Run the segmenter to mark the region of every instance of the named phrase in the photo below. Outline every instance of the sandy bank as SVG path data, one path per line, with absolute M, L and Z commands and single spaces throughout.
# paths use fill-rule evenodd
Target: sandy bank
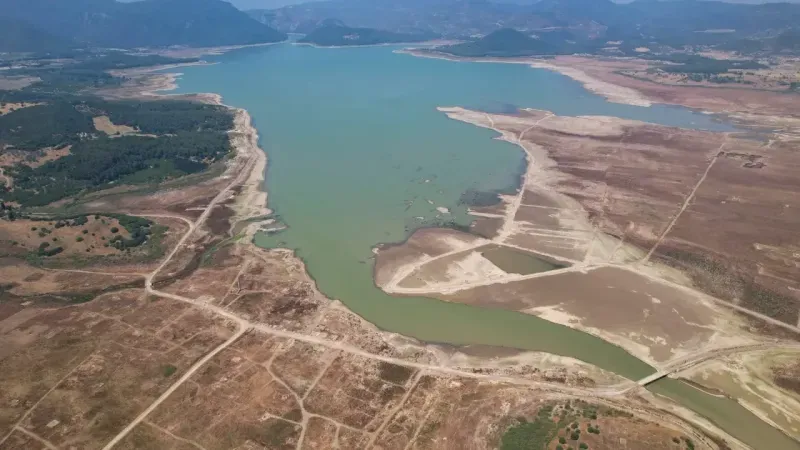
M 491 57 L 473 58 L 459 57 L 415 48 L 411 49 L 398 50 L 398 53 L 409 54 L 413 56 L 463 62 L 497 63 L 514 64 L 526 64 L 533 68 L 545 69 L 557 72 L 579 82 L 588 90 L 605 98 L 610 102 L 645 107 L 650 107 L 654 103 L 638 91 L 634 89 L 613 84 L 596 78 L 577 68 L 556 65 L 541 59 L 533 58 L 495 58 Z
M 335 49 L 358 48 L 383 47 L 392 46 L 410 45 L 430 47 L 452 44 L 454 42 L 450 41 L 433 40 L 435 41 L 411 42 L 401 42 L 389 43 L 369 44 L 347 45 L 333 45 L 329 46 L 306 42 L 292 42 L 292 45 L 301 46 L 306 46 L 321 49 Z

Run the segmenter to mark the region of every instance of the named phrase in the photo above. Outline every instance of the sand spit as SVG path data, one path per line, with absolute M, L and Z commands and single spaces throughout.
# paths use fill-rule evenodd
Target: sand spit
M 653 103 L 637 90 L 613 84 L 596 78 L 577 68 L 556 65 L 537 58 L 494 58 L 490 57 L 474 58 L 457 57 L 433 51 L 429 51 L 419 48 L 411 48 L 397 51 L 399 53 L 409 54 L 413 56 L 463 62 L 497 63 L 516 64 L 526 64 L 533 68 L 545 69 L 557 72 L 579 82 L 588 90 L 605 98 L 610 102 L 645 107 L 650 107 Z
M 395 255 L 378 253 L 383 283 L 378 283 L 386 292 L 402 295 L 426 295 L 449 301 L 520 311 L 589 333 L 622 347 L 639 358 L 655 366 L 691 354 L 701 341 L 706 349 L 761 342 L 759 337 L 740 332 L 741 320 L 693 289 L 692 280 L 678 270 L 656 261 L 638 265 L 646 256 L 638 247 L 643 243 L 651 247 L 659 242 L 658 224 L 668 221 L 681 198 L 636 200 L 638 191 L 592 185 L 594 178 L 582 179 L 584 175 L 600 172 L 613 183 L 616 173 L 608 167 L 625 166 L 632 175 L 632 168 L 641 168 L 641 178 L 657 188 L 662 177 L 651 171 L 670 166 L 673 159 L 684 165 L 690 162 L 679 152 L 653 166 L 645 156 L 674 152 L 674 147 L 651 137 L 665 132 L 677 140 L 676 129 L 616 118 L 600 116 L 560 117 L 546 111 L 527 109 L 515 115 L 490 114 L 459 108 L 437 108 L 450 118 L 497 131 L 500 139 L 517 145 L 525 152 L 528 165 L 518 194 L 504 197 L 503 204 L 492 211 L 492 220 L 503 220 L 497 235 L 488 242 L 569 262 L 573 267 L 542 274 L 521 275 L 490 272 L 477 266 L 478 259 L 470 260 L 470 254 L 488 243 L 484 239 L 443 252 L 426 249 L 426 245 L 443 246 L 437 239 L 437 230 L 426 230 L 423 246 L 413 236 L 406 250 L 392 249 L 405 257 L 400 263 L 390 261 Z M 676 170 L 666 170 L 679 178 L 663 180 L 666 186 L 689 186 L 708 163 L 706 155 L 716 155 L 725 139 L 723 135 L 686 130 L 683 140 L 694 144 L 689 150 L 697 161 L 685 175 Z M 628 149 L 630 158 L 602 160 L 580 164 L 578 158 L 587 152 L 587 141 L 597 141 L 599 145 L 625 137 L 629 140 L 646 139 Z M 641 215 L 628 205 L 658 205 L 662 217 L 652 225 L 644 219 L 652 217 L 647 206 Z M 591 292 L 578 293 L 574 288 L 584 285 L 589 274 L 597 280 Z M 577 169 L 573 174 L 556 163 L 561 160 L 572 161 Z M 627 214 L 631 221 L 605 218 L 603 210 L 616 216 Z M 601 303 L 593 302 L 606 289 L 611 289 Z M 624 267 L 624 273 L 597 269 Z M 625 311 L 605 318 L 604 311 Z M 628 223 L 628 229 L 613 230 L 619 224 Z M 569 148 L 573 140 L 581 144 Z
M 292 45 L 310 47 L 320 49 L 336 49 L 359 48 L 384 47 L 392 46 L 409 45 L 429 47 L 433 47 L 452 44 L 457 41 L 437 40 L 432 41 L 414 42 L 405 42 L 387 43 L 373 44 L 351 45 L 334 45 L 330 46 L 320 45 L 314 43 L 304 42 L 292 42 Z

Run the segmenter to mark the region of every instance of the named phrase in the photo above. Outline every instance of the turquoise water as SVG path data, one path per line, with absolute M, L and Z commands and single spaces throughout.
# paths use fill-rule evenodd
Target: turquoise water
M 523 162 L 522 151 L 514 145 L 494 140 L 495 133 L 448 119 L 436 106 L 458 106 L 489 111 L 513 111 L 517 106 L 544 109 L 563 115 L 609 115 L 676 126 L 720 130 L 732 129 L 709 116 L 663 105 L 646 108 L 614 104 L 586 91 L 577 83 L 558 74 L 521 65 L 465 63 L 420 58 L 394 53 L 392 47 L 323 49 L 285 44 L 245 49 L 212 58 L 218 65 L 181 68 L 180 92 L 217 92 L 227 103 L 250 111 L 270 161 L 266 182 L 270 206 L 289 229 L 274 236 L 257 236 L 257 245 L 293 248 L 303 258 L 321 290 L 379 327 L 432 342 L 493 345 L 548 352 L 574 357 L 635 380 L 653 372 L 652 368 L 620 348 L 587 334 L 525 314 L 445 303 L 428 298 L 391 298 L 373 285 L 372 248 L 379 243 L 403 241 L 416 227 L 438 225 L 450 221 L 466 226 L 469 220 L 460 199 L 465 190 L 498 191 L 515 188 Z M 709 404 L 700 393 L 661 383 L 658 389 L 680 402 L 684 396 L 686 405 Z M 720 424 L 728 430 L 737 415 L 744 424 L 753 418 L 745 409 L 731 413 L 732 403 Z M 442 216 L 435 210 L 439 205 L 451 209 L 453 216 Z M 714 417 L 713 408 L 701 408 L 703 414 Z
M 529 107 L 551 110 L 558 114 L 598 114 L 625 117 L 674 125 L 724 129 L 709 116 L 669 107 L 643 108 L 609 103 L 560 74 L 519 65 L 458 63 L 394 53 L 391 47 L 320 49 L 285 44 L 237 51 L 214 58 L 218 65 L 184 68 L 179 92 L 218 92 L 229 104 L 249 110 L 261 135 L 261 143 L 270 158 L 267 182 L 269 205 L 289 228 L 275 236 L 258 236 L 256 244 L 295 249 L 324 293 L 342 301 L 354 311 L 381 328 L 433 342 L 495 345 L 545 351 L 574 357 L 635 379 L 652 372 L 651 368 L 622 349 L 590 335 L 528 315 L 440 302 L 425 298 L 392 298 L 375 287 L 372 278 L 372 248 L 379 243 L 403 241 L 414 228 L 450 220 L 467 225 L 466 207 L 458 201 L 466 190 L 490 191 L 505 190 L 516 186 L 524 157 L 517 146 L 493 140 L 494 132 L 451 120 L 436 110 L 436 106 L 460 106 L 489 110 Z M 453 216 L 437 217 L 437 206 L 449 207 Z

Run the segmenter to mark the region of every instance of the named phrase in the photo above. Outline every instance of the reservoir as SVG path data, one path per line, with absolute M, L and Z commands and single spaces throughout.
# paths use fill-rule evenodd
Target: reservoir
M 266 187 L 269 194 L 269 206 L 289 229 L 270 236 L 258 236 L 255 243 L 264 247 L 283 247 L 295 250 L 324 294 L 341 301 L 359 315 L 383 329 L 427 341 L 454 344 L 482 344 L 548 352 L 573 357 L 636 380 L 653 372 L 652 368 L 619 347 L 587 334 L 525 314 L 441 302 L 427 298 L 396 298 L 384 293 L 373 284 L 373 248 L 378 244 L 404 241 L 413 230 L 422 226 L 467 225 L 470 221 L 461 198 L 466 191 L 493 192 L 515 190 L 524 160 L 521 148 L 492 139 L 497 133 L 451 120 L 435 109 L 440 106 L 460 106 L 491 111 L 533 108 L 549 110 L 560 115 L 608 115 L 682 127 L 722 130 L 731 129 L 709 116 L 681 108 L 658 105 L 646 108 L 610 103 L 560 74 L 521 65 L 465 63 L 421 58 L 395 53 L 395 47 L 324 49 L 284 44 L 238 50 L 208 59 L 221 64 L 180 68 L 179 92 L 214 92 L 222 95 L 226 104 L 249 110 L 269 159 Z M 741 420 L 755 419 L 743 407 Z M 680 397 L 682 390 L 664 388 Z M 447 208 L 451 214 L 441 213 L 437 208 Z

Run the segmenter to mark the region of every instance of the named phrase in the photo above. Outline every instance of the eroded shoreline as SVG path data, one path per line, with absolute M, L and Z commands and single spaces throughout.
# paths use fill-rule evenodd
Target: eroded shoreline
M 584 88 L 604 98 L 610 102 L 645 107 L 653 106 L 653 102 L 636 90 L 606 82 L 591 76 L 577 68 L 567 67 L 546 62 L 546 60 L 534 58 L 464 58 L 431 51 L 425 51 L 418 49 L 404 49 L 396 52 L 424 58 L 439 59 L 458 62 L 498 63 L 526 65 L 533 68 L 545 69 L 562 74 L 582 84 Z

